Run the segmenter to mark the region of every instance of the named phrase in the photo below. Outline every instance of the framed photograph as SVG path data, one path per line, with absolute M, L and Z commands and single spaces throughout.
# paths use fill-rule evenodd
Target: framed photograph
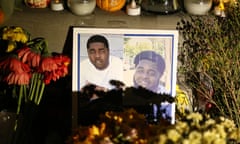
M 76 94 L 80 92 L 86 85 L 93 84 L 104 90 L 111 90 L 117 88 L 108 81 L 113 80 L 122 81 L 126 87 L 142 87 L 155 93 L 162 93 L 167 94 L 173 97 L 175 96 L 177 67 L 178 31 L 176 30 L 141 29 L 113 28 L 103 28 L 81 27 L 73 27 L 73 40 L 72 71 L 72 92 Z M 82 117 L 78 114 L 81 99 L 80 101 L 76 95 L 73 99 L 73 121 L 77 122 Z M 175 104 L 163 103 L 162 102 L 161 107 L 168 106 L 168 114 L 171 118 L 171 123 L 174 123 L 175 119 Z M 134 98 L 133 102 L 123 101 L 121 102 L 123 106 L 128 105 L 141 105 L 141 101 L 144 101 L 144 99 L 138 101 L 138 100 Z M 98 42 L 95 45 L 97 49 L 90 42 Z M 102 45 L 99 43 L 105 43 L 106 43 Z M 155 111 L 156 107 L 152 109 Z

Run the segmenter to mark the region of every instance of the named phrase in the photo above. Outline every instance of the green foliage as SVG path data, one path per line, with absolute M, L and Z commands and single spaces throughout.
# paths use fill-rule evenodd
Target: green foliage
M 199 91 L 216 106 L 221 115 L 227 116 L 234 120 L 238 127 L 240 126 L 240 82 L 239 78 L 240 70 L 240 6 L 239 1 L 231 4 L 226 8 L 227 17 L 207 16 L 192 16 L 183 19 L 178 23 L 177 27 L 183 39 L 183 43 L 179 47 L 179 53 L 180 53 L 178 58 L 182 65 L 179 68 L 179 73 L 180 73 L 186 76 L 186 80 L 191 88 L 197 89 Z M 201 85 L 196 73 L 200 73 L 209 79 L 214 89 L 214 96 L 209 95 L 209 90 L 202 85 Z
M 164 39 L 162 40 L 157 39 L 153 38 L 134 39 L 134 38 L 132 39 L 126 38 L 124 42 L 124 50 L 125 50 L 124 54 L 126 59 L 130 59 L 130 61 L 139 53 L 142 51 L 147 50 L 152 50 L 156 52 L 162 54 L 160 55 L 164 56 Z

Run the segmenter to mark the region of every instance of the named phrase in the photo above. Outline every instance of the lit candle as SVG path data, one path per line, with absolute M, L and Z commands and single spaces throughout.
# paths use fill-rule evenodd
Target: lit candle
M 222 16 L 220 17 L 225 17 L 226 16 L 225 13 L 224 9 L 225 11 L 225 9 L 223 0 L 220 0 L 219 5 L 214 8 L 214 11 L 215 15 Z
M 136 4 L 135 0 L 132 0 L 130 4 L 127 6 L 126 11 L 127 9 L 127 14 L 131 16 L 135 16 L 140 15 L 141 11 L 140 6 Z
M 51 9 L 54 11 L 59 11 L 64 10 L 64 8 L 63 3 L 59 0 L 52 0 L 51 3 Z

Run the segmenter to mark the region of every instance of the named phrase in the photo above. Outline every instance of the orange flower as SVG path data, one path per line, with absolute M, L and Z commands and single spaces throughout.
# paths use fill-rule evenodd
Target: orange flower
M 9 84 L 18 84 L 16 85 L 28 84 L 31 76 L 29 73 L 30 71 L 30 69 L 28 65 L 23 63 L 19 60 L 13 57 L 10 57 L 6 59 L 5 60 L 0 62 L 0 68 L 6 72 L 6 76 L 3 79 L 3 81 L 5 81 Z
M 56 70 L 58 67 L 55 61 L 52 57 L 46 57 L 42 59 L 40 64 L 39 69 L 40 72 L 44 72 L 49 71 L 47 72 L 51 71 Z
M 34 68 L 39 66 L 40 61 L 41 57 L 40 54 L 36 53 L 31 51 L 31 48 L 27 47 L 25 47 L 21 49 L 18 51 L 18 56 L 22 61 L 23 62 L 28 64 L 29 66 Z
M 45 72 L 44 75 L 44 82 L 45 84 L 49 84 L 51 81 L 51 80 L 55 81 L 60 78 L 60 74 L 59 76 L 56 72 L 55 74 L 55 71 L 51 71 L 53 72 Z
M 62 55 L 56 55 L 58 56 L 54 56 L 51 60 L 51 62 L 55 62 L 54 66 L 55 65 L 57 66 L 56 68 L 52 68 L 52 70 L 48 69 L 48 71 L 45 71 L 44 76 L 44 80 L 45 84 L 49 84 L 51 80 L 55 81 L 59 79 L 61 77 L 65 77 L 68 72 L 68 66 L 70 62 L 70 58 L 67 57 Z
M 25 85 L 29 84 L 31 76 L 29 73 L 25 72 L 21 73 L 17 73 L 11 72 L 10 74 L 5 77 L 4 81 L 6 81 L 9 85 L 14 84 L 21 85 Z
M 23 63 L 18 59 L 14 57 L 9 57 L 3 61 L 0 62 L 0 68 L 6 70 L 4 71 L 8 71 L 16 73 L 21 73 L 26 72 L 26 73 L 30 72 L 30 67 L 26 64 Z
M 68 66 L 70 63 L 70 58 L 66 56 L 60 55 L 56 56 L 53 57 L 56 62 L 58 66 L 58 69 L 56 70 L 59 75 L 64 76 L 68 73 Z

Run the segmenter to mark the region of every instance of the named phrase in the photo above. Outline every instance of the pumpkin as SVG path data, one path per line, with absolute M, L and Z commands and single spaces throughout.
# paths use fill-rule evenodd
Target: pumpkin
M 24 0 L 25 4 L 29 7 L 34 8 L 45 8 L 49 6 L 50 5 L 50 1 L 52 0 Z
M 99 8 L 105 10 L 105 11 L 114 12 L 119 10 L 123 8 L 126 2 L 126 0 L 96 0 L 96 3 Z

